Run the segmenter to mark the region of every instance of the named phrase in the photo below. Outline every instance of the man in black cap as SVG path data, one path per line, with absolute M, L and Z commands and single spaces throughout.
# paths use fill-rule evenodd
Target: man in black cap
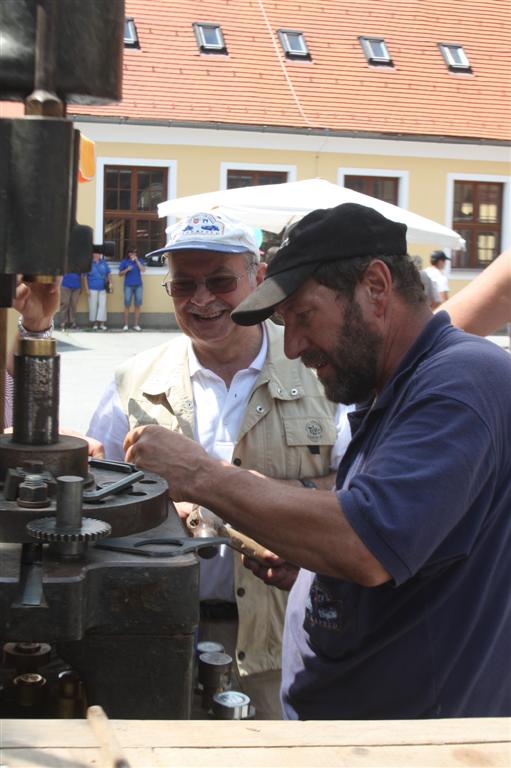
M 433 304 L 431 309 L 435 309 L 448 299 L 449 295 L 448 284 L 448 280 L 445 271 L 446 262 L 451 260 L 444 251 L 436 250 L 431 253 L 430 260 L 431 266 L 426 268 L 424 271 L 430 277 L 434 284 L 436 289 L 437 299 Z
M 494 344 L 453 328 L 446 312 L 430 313 L 416 268 L 406 254 L 405 227 L 364 206 L 345 204 L 332 209 L 313 211 L 293 229 L 270 264 L 265 281 L 234 310 L 232 317 L 240 324 L 253 324 L 277 312 L 285 325 L 285 352 L 315 369 L 331 400 L 362 404 L 352 422 L 354 435 L 337 473 L 335 492 L 291 488 L 247 470 L 209 458 L 196 444 L 155 426 L 133 430 L 126 439 L 127 459 L 167 477 L 173 498 L 204 504 L 269 548 L 267 568 L 253 563 L 250 568 L 268 582 L 283 585 L 295 565 L 301 568 L 289 597 L 284 639 L 282 699 L 286 717 L 305 719 L 366 719 L 489 716 L 511 715 L 511 692 L 508 646 L 511 627 L 510 581 L 511 505 L 509 431 L 511 427 L 511 358 Z

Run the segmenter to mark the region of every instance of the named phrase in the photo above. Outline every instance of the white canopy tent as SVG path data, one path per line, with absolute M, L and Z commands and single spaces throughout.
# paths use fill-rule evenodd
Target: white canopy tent
M 453 230 L 424 217 L 394 205 L 337 185 L 319 178 L 305 180 L 280 184 L 253 186 L 193 195 L 166 201 L 158 205 L 159 216 L 173 216 L 179 218 L 199 212 L 209 212 L 217 208 L 249 225 L 278 234 L 289 224 L 299 220 L 313 209 L 332 207 L 348 201 L 371 207 L 390 219 L 407 224 L 407 244 L 426 244 L 442 248 L 463 249 L 465 241 Z

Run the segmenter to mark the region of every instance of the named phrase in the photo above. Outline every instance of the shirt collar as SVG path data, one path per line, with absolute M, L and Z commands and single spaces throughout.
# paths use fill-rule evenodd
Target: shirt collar
M 262 370 L 267 356 L 268 348 L 268 344 L 267 333 L 264 325 L 261 325 L 262 331 L 262 342 L 259 351 L 254 359 L 246 369 L 258 373 Z M 201 372 L 207 370 L 199 361 L 195 353 L 191 339 L 188 338 L 188 357 L 189 373 L 191 380 Z

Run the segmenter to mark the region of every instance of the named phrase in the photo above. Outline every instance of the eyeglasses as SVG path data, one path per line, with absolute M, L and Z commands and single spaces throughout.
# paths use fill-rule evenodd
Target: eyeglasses
M 167 294 L 172 297 L 188 297 L 193 296 L 200 285 L 205 285 L 208 291 L 213 294 L 224 294 L 232 292 L 236 289 L 241 278 L 248 273 L 249 269 L 242 274 L 222 275 L 208 277 L 203 280 L 180 278 L 163 282 L 162 285 L 166 290 Z

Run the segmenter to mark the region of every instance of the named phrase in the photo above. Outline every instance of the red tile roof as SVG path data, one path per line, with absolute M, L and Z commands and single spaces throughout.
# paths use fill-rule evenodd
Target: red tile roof
M 284 127 L 337 132 L 511 140 L 511 106 L 509 64 L 511 44 L 510 6 L 508 0 L 365 0 L 346 2 L 324 0 L 126 0 L 126 14 L 134 17 L 141 49 L 124 49 L 124 95 L 122 103 L 101 107 L 69 107 L 72 114 L 120 117 L 141 121 L 201 122 L 228 125 Z M 194 21 L 220 23 L 229 55 L 200 53 L 191 27 Z M 311 54 L 311 61 L 285 59 L 276 32 L 281 27 L 303 31 Z M 358 36 L 383 36 L 395 67 L 372 66 L 367 63 Z M 438 48 L 438 42 L 462 44 L 473 70 L 471 74 L 449 72 Z

